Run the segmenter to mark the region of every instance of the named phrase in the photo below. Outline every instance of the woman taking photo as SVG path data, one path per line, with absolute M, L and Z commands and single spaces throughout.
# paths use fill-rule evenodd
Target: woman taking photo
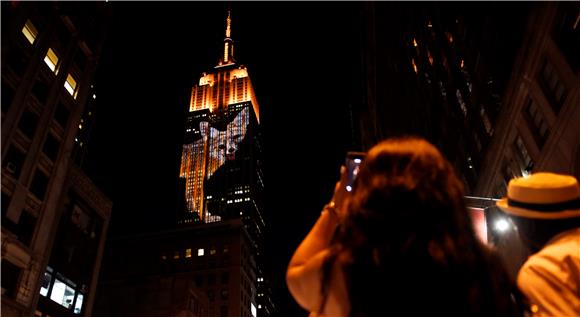
M 341 167 L 341 180 L 337 183 L 332 201 L 326 205 L 314 226 L 297 249 L 290 262 L 287 273 L 287 285 L 295 300 L 313 316 L 511 316 L 519 315 L 511 296 L 518 296 L 499 258 L 488 250 L 476 237 L 464 203 L 462 186 L 451 166 L 434 146 L 421 138 L 402 138 L 383 141 L 371 149 L 361 165 L 350 191 L 346 189 L 347 171 Z

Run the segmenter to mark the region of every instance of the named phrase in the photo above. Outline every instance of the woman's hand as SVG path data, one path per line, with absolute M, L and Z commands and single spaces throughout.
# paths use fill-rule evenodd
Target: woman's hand
M 346 189 L 347 175 L 347 168 L 343 165 L 340 169 L 340 180 L 336 183 L 334 193 L 330 205 L 334 207 L 337 217 L 341 220 L 343 219 L 346 213 L 346 202 L 350 194 Z

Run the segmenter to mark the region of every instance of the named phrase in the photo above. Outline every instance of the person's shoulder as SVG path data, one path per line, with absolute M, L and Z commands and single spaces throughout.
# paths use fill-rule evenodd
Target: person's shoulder
M 580 228 L 577 228 L 565 231 L 557 235 L 553 238 L 538 252 L 530 257 L 529 261 L 530 263 L 545 261 L 558 262 L 562 262 L 567 259 L 574 258 L 580 261 L 580 243 Z

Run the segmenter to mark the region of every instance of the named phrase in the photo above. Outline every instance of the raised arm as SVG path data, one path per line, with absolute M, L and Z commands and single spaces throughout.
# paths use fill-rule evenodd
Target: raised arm
M 291 294 L 302 307 L 310 311 L 317 311 L 322 301 L 321 283 L 322 275 L 322 267 L 324 260 L 329 254 L 329 248 L 331 240 L 338 223 L 337 217 L 330 207 L 326 207 L 322 212 L 316 223 L 296 250 L 290 262 L 286 277 L 286 281 Z
M 326 259 L 330 254 L 331 241 L 344 212 L 343 203 L 346 193 L 343 186 L 346 175 L 345 169 L 341 167 L 341 180 L 336 184 L 333 199 L 324 208 L 315 224 L 296 250 L 289 264 L 286 276 L 286 281 L 291 294 L 301 306 L 311 312 L 315 312 L 319 310 L 322 303 L 321 285 L 323 272 L 322 267 Z M 337 263 L 332 263 L 332 270 L 329 282 L 329 292 L 326 303 L 334 303 L 338 299 L 345 302 L 346 296 L 346 291 L 342 275 Z M 325 305 L 325 311 L 336 310 L 337 305 Z

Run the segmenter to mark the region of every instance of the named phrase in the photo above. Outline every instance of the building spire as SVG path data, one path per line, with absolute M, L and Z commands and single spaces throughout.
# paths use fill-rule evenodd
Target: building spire
M 224 42 L 224 48 L 223 55 L 220 60 L 220 62 L 218 66 L 226 65 L 235 63 L 235 61 L 233 55 L 233 41 L 231 38 L 231 11 L 232 10 L 228 9 L 228 15 L 226 21 L 226 28 Z
M 228 9 L 227 25 L 226 30 L 226 38 L 230 38 L 231 32 L 231 10 Z

